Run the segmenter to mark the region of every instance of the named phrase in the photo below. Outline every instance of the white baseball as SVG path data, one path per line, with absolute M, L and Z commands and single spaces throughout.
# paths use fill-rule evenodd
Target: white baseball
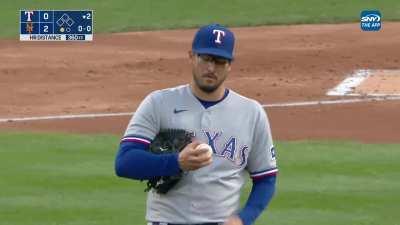
M 196 148 L 196 150 L 203 149 L 207 149 L 208 151 L 208 153 L 207 154 L 211 157 L 213 153 L 211 146 L 205 143 L 201 143 L 203 144 L 199 144 Z

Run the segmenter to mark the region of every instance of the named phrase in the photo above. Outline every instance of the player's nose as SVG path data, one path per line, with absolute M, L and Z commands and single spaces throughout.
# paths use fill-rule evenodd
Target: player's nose
M 210 72 L 214 72 L 215 68 L 215 64 L 214 61 L 211 61 L 207 62 L 207 71 Z

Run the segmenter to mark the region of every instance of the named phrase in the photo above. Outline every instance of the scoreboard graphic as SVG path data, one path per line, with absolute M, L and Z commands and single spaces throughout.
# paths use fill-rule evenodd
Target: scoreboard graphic
M 20 10 L 20 41 L 93 41 L 93 10 Z

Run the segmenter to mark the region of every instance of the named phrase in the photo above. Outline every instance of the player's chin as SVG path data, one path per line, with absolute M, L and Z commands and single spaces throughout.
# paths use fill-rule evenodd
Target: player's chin
M 218 87 L 220 85 L 218 85 L 214 83 L 212 84 L 203 84 L 199 85 L 199 88 L 203 91 L 207 93 L 211 93 L 215 91 Z
M 199 77 L 195 77 L 194 76 L 196 85 L 203 91 L 207 93 L 209 93 L 213 92 L 220 86 L 220 82 L 217 77 L 213 77 L 201 76 Z

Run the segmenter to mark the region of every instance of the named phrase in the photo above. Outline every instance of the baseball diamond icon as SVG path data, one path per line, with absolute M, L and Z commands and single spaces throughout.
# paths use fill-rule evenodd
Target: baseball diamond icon
M 74 22 L 71 17 L 69 17 L 65 12 L 60 19 L 56 22 L 59 27 L 60 25 L 60 27 L 64 25 L 65 24 L 67 24 L 70 28 L 74 23 Z

